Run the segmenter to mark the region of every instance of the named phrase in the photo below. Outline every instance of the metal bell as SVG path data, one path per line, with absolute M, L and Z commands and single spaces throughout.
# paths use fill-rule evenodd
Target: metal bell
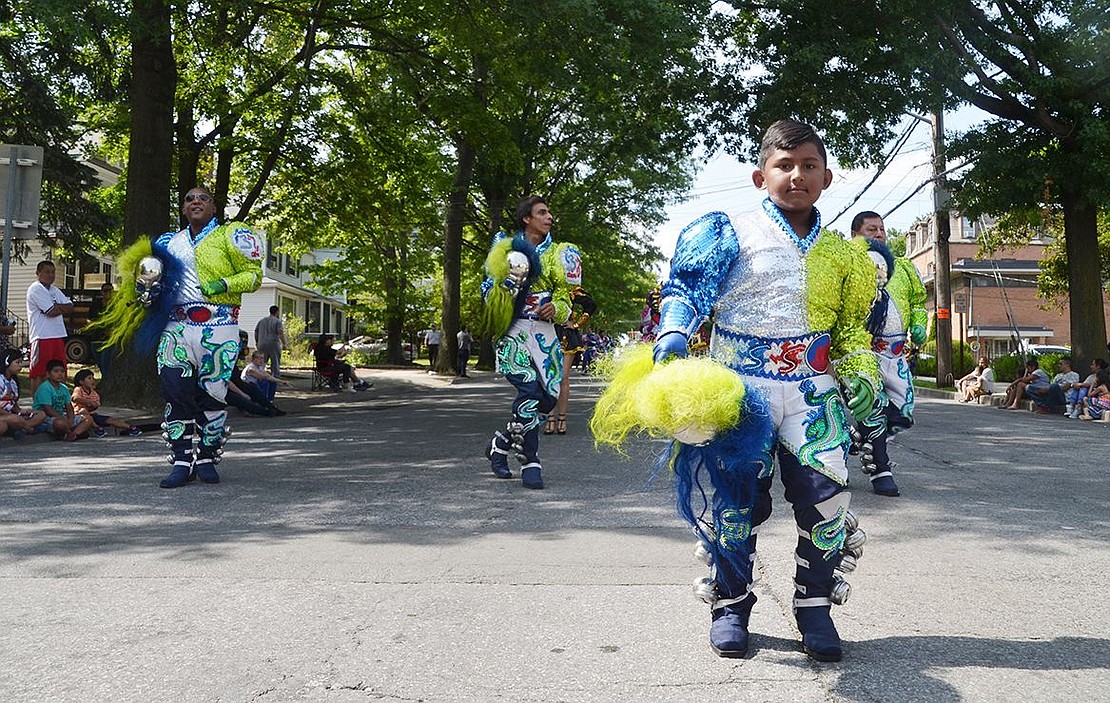
M 832 603 L 838 605 L 842 605 L 847 602 L 851 592 L 851 587 L 849 583 L 836 576 L 829 598 Z
M 694 593 L 697 598 L 707 604 L 712 605 L 717 601 L 716 588 L 715 582 L 705 575 L 694 580 L 693 587 Z
M 845 535 L 844 546 L 845 550 L 851 553 L 861 550 L 867 539 L 866 533 L 862 529 L 857 529 Z
M 708 566 L 712 566 L 714 562 L 713 555 L 708 546 L 704 541 L 700 540 L 695 544 L 694 551 L 694 556 Z
M 845 527 L 848 532 L 852 532 L 858 529 L 859 521 L 855 514 L 850 511 L 846 511 L 844 519 Z
M 841 560 L 835 570 L 844 573 L 850 573 L 856 569 L 858 564 L 857 558 L 849 554 L 843 554 Z

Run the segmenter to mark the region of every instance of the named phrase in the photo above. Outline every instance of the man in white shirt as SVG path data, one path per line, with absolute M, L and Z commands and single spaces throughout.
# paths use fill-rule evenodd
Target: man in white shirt
M 66 364 L 65 340 L 67 335 L 64 316 L 73 312 L 73 302 L 54 285 L 57 269 L 52 261 L 41 261 L 36 268 L 37 281 L 29 286 L 26 296 L 29 325 L 29 336 L 31 345 L 29 374 L 32 396 L 45 377 L 47 363 L 54 358 Z

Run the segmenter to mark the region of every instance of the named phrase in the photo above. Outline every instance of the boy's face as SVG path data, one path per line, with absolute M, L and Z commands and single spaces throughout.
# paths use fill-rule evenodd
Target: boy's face
M 82 379 L 79 384 L 85 391 L 92 391 L 95 386 L 95 378 L 90 375 Z
M 22 367 L 22 360 L 18 358 L 12 361 L 8 366 L 6 370 L 7 375 L 11 377 L 17 376 Z
M 48 373 L 48 377 L 53 383 L 58 384 L 64 382 L 65 378 L 66 372 L 64 367 L 59 366 L 51 369 Z
M 786 214 L 804 215 L 809 213 L 823 190 L 831 184 L 833 174 L 826 166 L 816 145 L 805 143 L 792 150 L 775 149 L 768 158 L 764 166 L 753 173 L 753 182 L 758 189 L 765 189 L 773 203 Z

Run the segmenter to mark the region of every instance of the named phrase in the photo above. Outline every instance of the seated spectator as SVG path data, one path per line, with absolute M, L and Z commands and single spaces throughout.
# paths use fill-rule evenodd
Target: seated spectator
M 957 381 L 957 390 L 959 402 L 971 402 L 984 395 L 990 395 L 993 390 L 993 371 L 987 358 L 984 356 L 979 358 L 976 367 L 968 374 Z
M 292 384 L 275 376 L 267 371 L 265 364 L 265 353 L 256 349 L 251 355 L 250 361 L 242 371 L 241 378 L 244 383 L 255 385 L 266 397 L 271 403 L 276 394 L 276 389 L 279 384 L 290 388 Z
M 1050 414 L 1058 414 L 1062 412 L 1066 405 L 1065 393 L 1070 389 L 1072 385 L 1079 382 L 1079 374 L 1072 370 L 1070 357 L 1063 357 L 1058 362 L 1058 372 L 1044 391 L 1033 391 L 1027 388 L 1027 392 L 1035 404 L 1035 411 Z
M 0 357 L 3 367 L 0 377 L 0 420 L 3 424 L 3 434 L 9 434 L 18 439 L 29 433 L 36 432 L 46 419 L 46 414 L 41 411 L 23 411 L 19 404 L 19 389 L 17 377 L 22 367 L 22 354 L 19 349 L 10 348 L 3 351 Z
M 314 350 L 317 370 L 324 375 L 335 375 L 339 380 L 340 384 L 352 383 L 351 392 L 368 390 L 372 384 L 359 380 L 351 365 L 341 360 L 346 353 L 345 349 L 337 352 L 333 347 L 334 337 L 327 334 L 321 334 Z
M 268 416 L 282 416 L 287 414 L 278 408 L 256 383 L 248 383 L 243 376 L 244 367 L 237 364 L 234 368 L 229 383 L 229 392 L 225 400 L 227 404 L 251 415 Z M 247 348 L 242 345 L 238 360 L 242 361 L 247 356 Z
M 1099 358 L 1090 363 L 1090 374 L 1081 382 L 1072 384 L 1071 388 L 1064 393 L 1068 404 L 1066 409 L 1068 417 L 1075 419 L 1079 417 L 1084 407 L 1084 401 L 1090 390 L 1097 385 L 1097 371 L 1106 370 L 1110 365 L 1105 359 Z
M 129 436 L 138 436 L 142 434 L 142 430 L 133 424 L 105 415 L 96 412 L 101 406 L 101 397 L 96 388 L 96 380 L 92 370 L 84 369 L 75 374 L 74 380 L 75 384 L 72 394 L 72 400 L 77 416 L 91 418 L 94 425 L 92 432 L 95 437 L 105 437 L 108 433 L 107 427 L 112 427 Z
M 1037 360 L 1031 359 L 1025 363 L 1025 374 L 1017 379 L 1008 386 L 1002 410 L 1019 410 L 1019 401 L 1028 397 L 1035 393 L 1046 392 L 1051 381 L 1046 373 L 1040 369 Z
M 1101 419 L 1110 408 L 1110 371 L 1101 368 L 1096 374 L 1096 381 L 1084 401 L 1084 409 L 1079 419 L 1086 420 Z
M 48 417 L 43 424 L 43 428 L 68 441 L 74 441 L 82 437 L 86 437 L 96 425 L 90 416 L 77 416 L 71 398 L 70 390 L 65 384 L 66 366 L 61 360 L 51 359 L 45 364 L 46 380 L 40 384 L 34 395 L 34 409 L 43 411 Z

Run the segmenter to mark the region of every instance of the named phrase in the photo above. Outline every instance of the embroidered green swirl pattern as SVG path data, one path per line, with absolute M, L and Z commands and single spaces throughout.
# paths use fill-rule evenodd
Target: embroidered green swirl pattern
M 810 535 L 811 540 L 816 547 L 824 552 L 824 558 L 828 561 L 839 553 L 844 541 L 844 524 L 846 508 L 841 506 L 833 517 L 827 520 L 816 523 L 812 529 Z
M 844 484 L 844 479 L 825 469 L 824 465 L 815 455 L 843 446 L 848 441 L 847 418 L 837 390 L 832 388 L 820 393 L 816 392 L 816 387 L 809 379 L 800 385 L 806 404 L 814 408 L 808 416 L 805 433 L 807 442 L 799 449 L 797 456 L 801 463 L 814 469 L 840 484 Z

